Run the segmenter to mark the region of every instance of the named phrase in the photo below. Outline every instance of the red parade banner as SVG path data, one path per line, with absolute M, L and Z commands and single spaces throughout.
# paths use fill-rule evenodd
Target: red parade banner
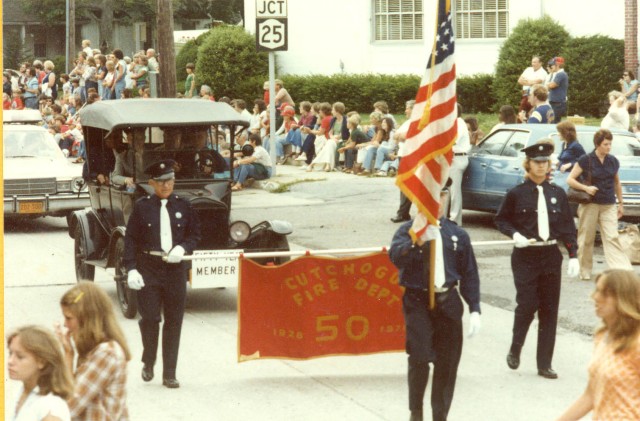
M 403 289 L 398 284 L 398 272 L 384 252 L 346 258 L 335 258 L 307 256 L 296 259 L 279 266 L 263 266 L 241 257 L 238 305 L 239 328 L 238 339 L 238 361 L 244 361 L 266 358 L 305 359 L 325 356 L 366 354 L 404 351 L 405 341 L 405 328 L 402 310 Z

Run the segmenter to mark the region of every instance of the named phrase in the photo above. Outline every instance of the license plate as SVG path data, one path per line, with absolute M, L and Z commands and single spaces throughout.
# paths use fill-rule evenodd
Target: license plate
M 201 256 L 202 258 L 192 260 L 192 267 L 190 277 L 190 281 L 191 287 L 195 289 L 204 288 L 222 288 L 237 287 L 239 271 L 238 257 L 220 257 L 221 253 L 226 255 L 233 254 L 237 256 L 244 250 L 204 251 L 194 251 L 194 256 Z
M 19 202 L 19 213 L 43 213 L 44 211 L 44 203 L 41 201 L 31 201 L 29 202 Z

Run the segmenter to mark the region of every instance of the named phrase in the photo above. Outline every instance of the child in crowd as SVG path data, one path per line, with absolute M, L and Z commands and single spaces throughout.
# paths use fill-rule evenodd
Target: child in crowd
M 56 334 L 63 345 L 66 366 L 73 371 L 75 353 L 72 341 L 78 354 L 73 395 L 67 400 L 73 419 L 110 419 L 117 420 L 128 419 L 128 411 L 126 403 L 126 391 L 127 363 L 131 357 L 124 335 L 116 319 L 110 298 L 101 288 L 92 282 L 81 282 L 70 289 L 61 297 L 60 304 L 64 319 L 64 330 L 60 325 L 56 326 Z
M 11 109 L 12 101 L 9 95 L 5 92 L 3 92 L 3 110 L 9 110 Z
M 24 104 L 22 98 L 22 93 L 20 89 L 19 88 L 14 90 L 13 89 L 12 96 L 11 109 L 17 110 L 21 110 L 24 109 Z
M 22 386 L 17 398 L 12 420 L 29 420 L 70 421 L 70 413 L 66 400 L 72 395 L 73 385 L 71 373 L 64 361 L 61 345 L 51 331 L 38 326 L 24 326 L 9 334 L 7 341 L 9 350 L 8 363 L 8 372 L 11 379 L 21 381 Z

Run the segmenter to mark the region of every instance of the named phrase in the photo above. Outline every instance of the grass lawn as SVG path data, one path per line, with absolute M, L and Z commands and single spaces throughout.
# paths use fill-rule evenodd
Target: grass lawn
M 488 134 L 493 126 L 498 123 L 498 114 L 477 113 L 479 114 L 463 114 L 462 117 L 464 118 L 469 117 L 473 117 L 477 118 L 481 129 L 485 134 Z M 592 126 L 600 126 L 602 118 L 586 118 L 585 125 Z M 394 114 L 394 116 L 398 125 L 401 125 L 406 119 L 405 114 Z M 362 120 L 362 124 L 369 124 L 369 116 L 361 113 Z

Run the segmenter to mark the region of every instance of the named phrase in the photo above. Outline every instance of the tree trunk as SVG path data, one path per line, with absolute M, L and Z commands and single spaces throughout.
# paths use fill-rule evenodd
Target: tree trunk
M 69 0 L 69 39 L 67 40 L 68 44 L 69 52 L 69 63 L 67 63 L 67 66 L 70 70 L 74 68 L 75 57 L 77 56 L 77 49 L 75 36 L 76 22 L 75 16 L 76 18 L 75 0 Z
M 100 48 L 103 53 L 110 52 L 113 47 L 113 33 L 114 35 L 113 22 L 114 17 L 113 8 L 113 0 L 101 0 L 101 17 L 99 20 L 99 43 L 91 48 Z
M 173 32 L 173 12 L 171 0 L 157 0 L 157 38 L 159 69 L 158 97 L 169 98 L 174 98 L 176 95 L 176 79 L 175 56 Z

